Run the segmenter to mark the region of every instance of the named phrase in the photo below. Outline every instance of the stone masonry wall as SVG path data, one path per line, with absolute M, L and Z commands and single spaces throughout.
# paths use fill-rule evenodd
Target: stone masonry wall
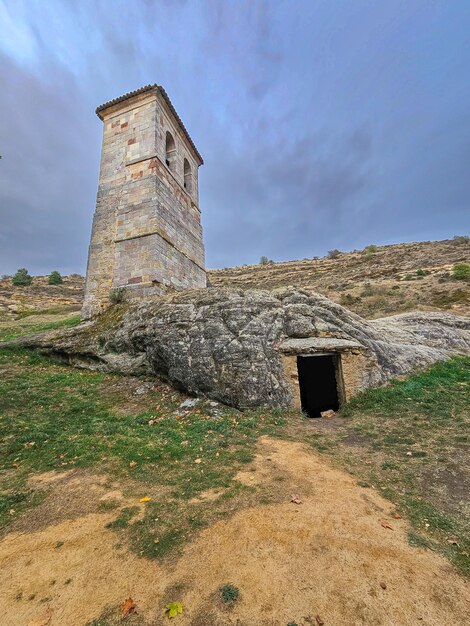
M 111 290 L 124 286 L 132 297 L 163 293 L 167 287 L 189 288 L 206 286 L 201 220 L 198 206 L 197 157 L 160 93 L 156 89 L 132 97 L 114 105 L 102 112 L 104 126 L 99 187 L 90 243 L 84 306 L 82 312 L 83 318 L 90 318 L 108 308 Z M 173 137 L 176 145 L 168 168 L 165 162 L 166 154 L 165 142 L 167 130 Z M 184 158 L 188 161 L 191 172 L 189 186 L 184 187 Z

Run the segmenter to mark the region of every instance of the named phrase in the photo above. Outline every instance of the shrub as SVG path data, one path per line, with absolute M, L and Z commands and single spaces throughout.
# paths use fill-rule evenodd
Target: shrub
M 52 271 L 48 278 L 48 284 L 53 285 L 58 285 L 63 283 L 63 280 L 61 274 L 57 271 Z
M 452 273 L 453 277 L 459 280 L 470 280 L 470 264 L 466 263 L 455 263 L 452 269 Z
M 364 252 L 368 255 L 371 255 L 376 253 L 378 249 L 376 245 L 369 245 L 364 248 Z
M 465 244 L 470 243 L 470 238 L 469 236 L 457 235 L 453 237 L 453 241 L 457 244 Z
M 408 281 L 414 280 L 413 274 L 409 273 L 404 276 L 403 280 Z
M 239 589 L 235 586 L 231 584 L 227 584 L 219 588 L 220 595 L 224 603 L 232 603 L 236 601 L 239 597 Z
M 343 294 L 340 299 L 340 304 L 343 305 L 352 305 L 361 301 L 361 297 L 356 297 L 351 294 L 347 293 L 349 294 Z
M 332 259 L 336 259 L 337 258 L 341 255 L 341 251 L 337 249 L 333 249 L 333 250 L 328 251 L 328 258 Z
M 416 270 L 416 275 L 419 277 L 423 277 L 429 274 L 428 273 L 428 272 L 420 268 L 421 269 Z
M 374 286 L 372 286 L 370 282 L 366 282 L 368 283 L 365 283 L 364 288 L 360 295 L 362 297 L 369 297 L 375 295 L 377 295 L 378 291 L 377 290 Z
M 263 255 L 260 259 L 260 264 L 264 265 L 269 263 L 269 258 Z
M 125 288 L 116 288 L 111 291 L 109 297 L 111 304 L 120 304 L 126 301 L 126 292 Z
M 18 286 L 26 286 L 31 284 L 33 279 L 29 274 L 27 268 L 20 268 L 15 274 L 12 279 L 13 285 Z

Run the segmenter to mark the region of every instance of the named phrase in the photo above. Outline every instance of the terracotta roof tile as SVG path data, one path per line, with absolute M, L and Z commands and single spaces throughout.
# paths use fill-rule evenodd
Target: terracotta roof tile
M 198 157 L 201 165 L 204 163 L 202 157 L 196 147 L 181 119 L 175 109 L 166 91 L 162 86 L 155 84 L 147 85 L 136 90 L 125 94 L 119 97 L 109 101 L 97 107 L 96 110 L 97 115 L 102 119 L 101 112 L 113 106 L 140 94 L 152 91 L 157 91 L 163 97 L 174 117 L 177 123 Z

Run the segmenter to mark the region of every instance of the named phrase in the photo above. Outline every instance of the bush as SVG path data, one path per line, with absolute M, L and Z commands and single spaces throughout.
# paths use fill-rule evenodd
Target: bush
M 328 258 L 332 259 L 336 259 L 337 258 L 341 255 L 341 251 L 337 249 L 333 249 L 333 250 L 328 251 Z
M 376 245 L 369 245 L 364 248 L 364 252 L 368 255 L 371 255 L 376 253 L 378 249 Z
M 470 264 L 464 263 L 457 263 L 453 265 L 452 273 L 453 277 L 459 280 L 470 280 Z
M 352 296 L 354 295 L 347 293 L 349 294 L 343 294 L 340 299 L 340 304 L 342 305 L 346 305 L 346 306 L 355 304 L 361 301 L 361 297 Z
M 48 278 L 48 284 L 53 285 L 58 285 L 63 283 L 63 280 L 61 274 L 57 271 L 52 271 Z
M 33 279 L 29 274 L 27 268 L 20 268 L 15 274 L 12 279 L 13 285 L 18 286 L 26 286 L 31 284 Z
M 420 268 L 416 271 L 416 275 L 419 277 L 423 277 L 429 274 L 428 273 L 428 272 Z
M 376 295 L 379 293 L 377 289 L 369 282 L 365 283 L 364 288 L 360 295 L 362 297 L 368 297 Z
M 453 241 L 457 244 L 466 244 L 470 243 L 470 237 L 468 236 L 457 235 L 453 237 Z
M 111 304 L 120 304 L 126 301 L 126 292 L 125 288 L 117 288 L 113 290 L 110 293 L 109 297 Z

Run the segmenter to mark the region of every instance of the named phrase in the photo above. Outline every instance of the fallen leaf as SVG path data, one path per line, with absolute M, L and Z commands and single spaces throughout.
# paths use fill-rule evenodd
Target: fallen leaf
M 152 499 L 151 498 L 147 496 L 143 496 L 145 497 L 140 498 L 139 502 L 143 503 L 148 502 Z
M 293 494 L 291 497 L 291 502 L 297 504 L 301 504 L 303 503 L 301 499 L 296 495 Z
M 392 526 L 390 526 L 390 525 L 386 520 L 382 520 L 381 522 L 381 526 L 384 528 L 388 529 L 393 530 Z
M 129 464 L 130 467 L 133 468 L 137 466 L 137 462 L 135 461 L 131 461 Z
M 394 519 L 402 519 L 402 516 L 398 513 L 396 513 L 393 515 Z
M 183 611 L 183 604 L 179 602 L 174 602 L 167 605 L 165 610 L 168 615 L 169 618 L 173 618 L 182 613 Z
M 28 622 L 27 626 L 47 626 L 50 622 L 52 615 L 52 610 L 49 610 L 40 618 L 35 619 L 29 622 Z
M 120 609 L 122 617 L 126 617 L 134 613 L 136 613 L 136 606 L 132 598 L 130 597 L 121 605 Z
M 322 619 L 319 615 L 316 615 L 315 619 L 318 626 L 322 626 L 324 625 L 324 621 Z
M 387 587 L 386 583 L 384 582 L 380 582 L 380 587 L 385 590 Z
M 202 459 L 200 458 L 196 458 L 194 462 L 194 463 L 199 464 L 201 463 Z

